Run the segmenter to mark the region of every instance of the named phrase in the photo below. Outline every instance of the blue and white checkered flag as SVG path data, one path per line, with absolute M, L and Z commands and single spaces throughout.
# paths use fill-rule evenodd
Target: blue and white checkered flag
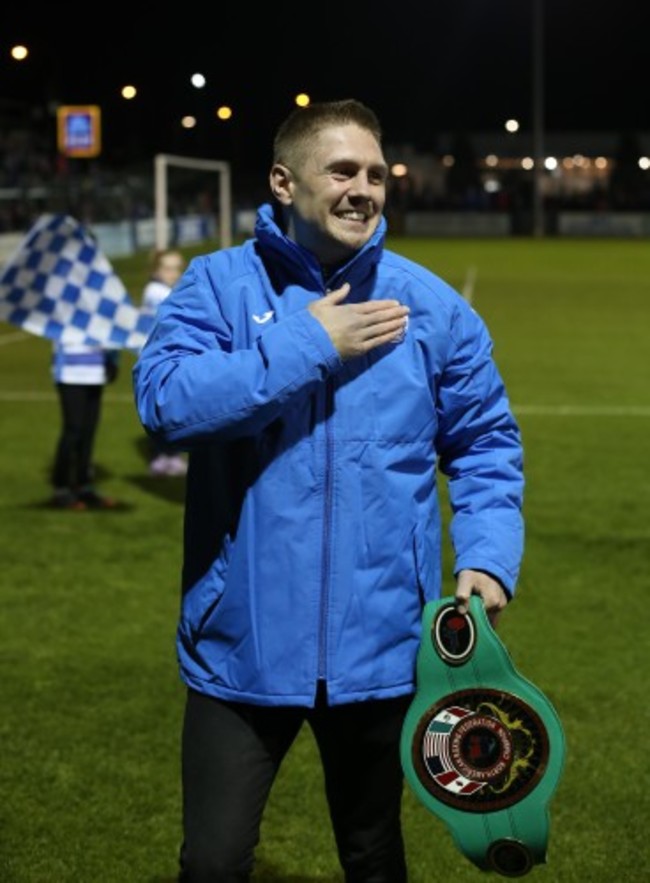
M 72 217 L 52 214 L 42 216 L 31 229 L 0 275 L 0 318 L 31 333 L 67 344 L 83 344 L 113 349 L 141 350 L 153 324 L 153 317 L 144 313 L 132 302 L 125 288 L 89 231 Z

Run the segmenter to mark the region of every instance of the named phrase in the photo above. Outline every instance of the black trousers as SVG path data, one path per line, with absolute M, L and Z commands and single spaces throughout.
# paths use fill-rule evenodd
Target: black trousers
M 61 417 L 61 429 L 56 449 L 52 475 L 53 487 L 74 489 L 92 483 L 93 475 L 92 456 L 96 431 L 100 416 L 103 385 L 60 384 L 56 384 L 60 403 Z
M 180 881 L 184 883 L 239 883 L 250 880 L 263 812 L 278 768 L 305 721 L 314 733 L 323 766 L 326 795 L 340 862 L 347 883 L 406 883 L 407 876 L 400 818 L 403 776 L 399 755 L 399 743 L 403 720 L 412 697 L 359 703 L 329 707 L 322 689 L 314 709 L 285 707 L 273 708 L 221 701 L 188 690 L 182 740 L 183 834 Z

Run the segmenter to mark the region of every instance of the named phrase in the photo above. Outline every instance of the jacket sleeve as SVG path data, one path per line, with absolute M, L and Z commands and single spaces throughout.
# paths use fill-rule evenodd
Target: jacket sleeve
M 258 433 L 281 413 L 291 399 L 311 384 L 319 382 L 342 366 L 340 357 L 321 324 L 305 308 L 269 326 L 247 347 L 236 347 L 233 341 L 232 321 L 228 321 L 220 305 L 220 295 L 214 274 L 209 272 L 204 257 L 193 260 L 171 295 L 160 304 L 153 329 L 133 369 L 135 402 L 140 420 L 149 434 L 163 441 L 180 445 L 208 439 L 225 440 Z
M 493 344 L 484 323 L 472 308 L 462 300 L 454 314 L 450 331 L 451 351 L 441 379 L 438 397 L 439 429 L 437 443 L 440 471 L 448 477 L 448 489 L 451 514 L 450 532 L 456 558 L 455 573 L 466 568 L 487 571 L 498 579 L 510 594 L 514 593 L 523 551 L 524 529 L 522 513 L 524 484 L 522 447 L 520 431 L 510 407 L 504 385 L 493 357 Z

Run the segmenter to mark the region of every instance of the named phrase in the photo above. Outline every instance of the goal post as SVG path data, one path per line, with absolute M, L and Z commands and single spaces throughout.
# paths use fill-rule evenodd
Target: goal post
M 157 154 L 154 158 L 154 169 L 155 241 L 157 250 L 169 247 L 168 224 L 168 170 L 170 166 L 214 172 L 219 174 L 219 231 L 221 248 L 229 247 L 232 243 L 232 200 L 230 163 L 222 161 L 187 157 L 168 154 Z

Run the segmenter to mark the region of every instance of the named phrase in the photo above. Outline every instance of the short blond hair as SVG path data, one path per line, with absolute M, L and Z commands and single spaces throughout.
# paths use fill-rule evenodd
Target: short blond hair
M 382 141 L 382 129 L 377 116 L 371 109 L 356 99 L 345 99 L 336 101 L 313 103 L 304 108 L 297 108 L 285 119 L 276 132 L 273 144 L 273 162 L 293 168 L 302 164 L 306 153 L 315 137 L 325 128 L 354 124 L 372 134 L 380 145 Z

